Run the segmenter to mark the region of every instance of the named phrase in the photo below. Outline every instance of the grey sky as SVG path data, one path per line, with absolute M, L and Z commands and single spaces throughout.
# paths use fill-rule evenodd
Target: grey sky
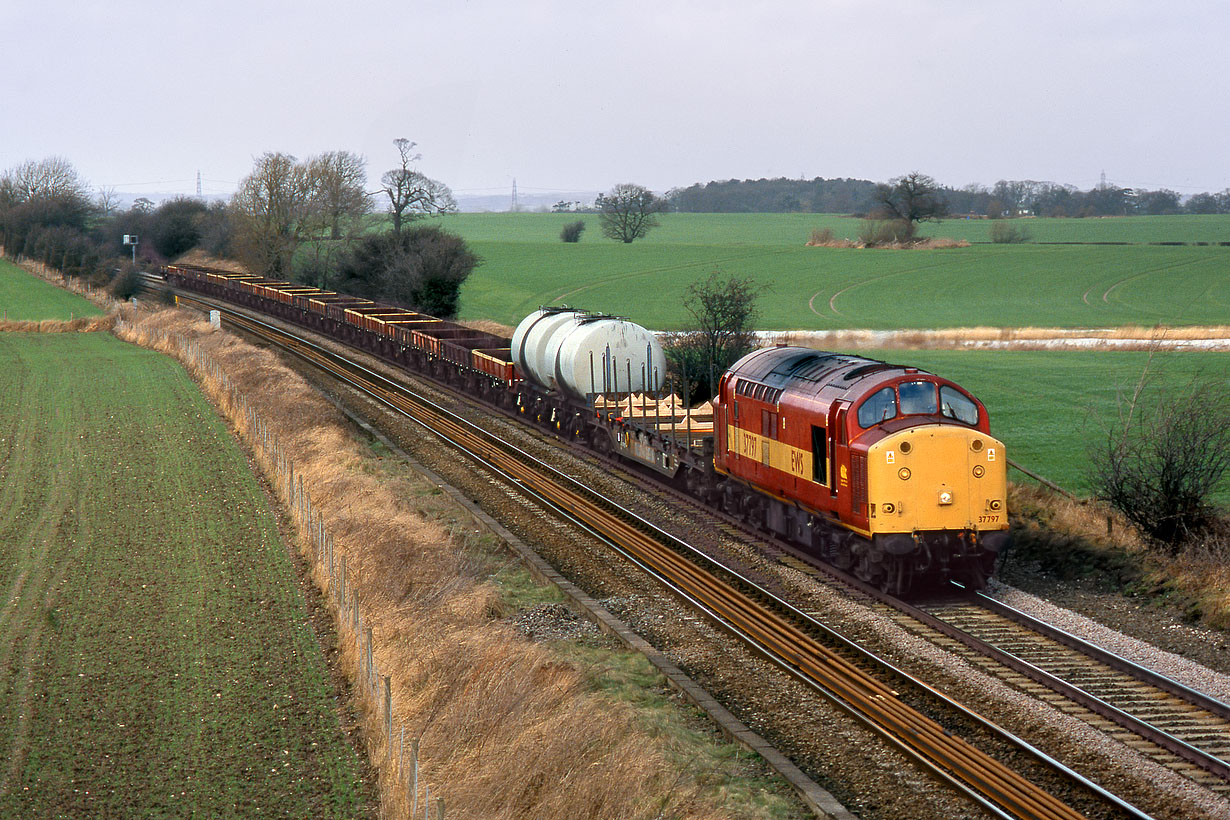
M 949 185 L 1027 178 L 1093 186 L 1103 170 L 1115 184 L 1192 193 L 1230 188 L 1230 3 L 1025 0 L 818 0 L 814 2 L 584 2 L 338 2 L 78 0 L 0 0 L 5 69 L 0 77 L 0 168 L 54 154 L 68 157 L 91 184 L 130 191 L 194 191 L 198 168 L 208 192 L 229 194 L 264 150 L 305 156 L 336 148 L 364 154 L 372 181 L 395 163 L 394 137 L 418 141 L 423 171 L 464 194 L 497 193 L 516 181 L 521 189 L 600 190 L 628 180 L 660 190 L 713 179 L 815 176 L 885 179 L 918 169 Z

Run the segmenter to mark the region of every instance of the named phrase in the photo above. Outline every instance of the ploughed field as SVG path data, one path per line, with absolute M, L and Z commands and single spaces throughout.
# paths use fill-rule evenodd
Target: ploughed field
M 0 334 L 0 584 L 5 600 L 0 626 L 0 816 L 367 816 L 356 755 L 344 739 L 334 707 L 334 691 L 291 560 L 263 492 L 225 426 L 178 363 L 105 334 Z

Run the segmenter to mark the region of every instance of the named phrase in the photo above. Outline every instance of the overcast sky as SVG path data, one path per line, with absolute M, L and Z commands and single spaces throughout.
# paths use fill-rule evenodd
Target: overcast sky
M 1230 3 L 1144 0 L 819 0 L 804 2 L 513 0 L 498 2 L 195 0 L 0 0 L 4 63 L 0 78 L 0 169 L 54 154 L 68 158 L 93 187 L 193 193 L 199 169 L 206 193 L 230 194 L 261 152 L 282 151 L 301 157 L 340 148 L 366 155 L 373 184 L 395 161 L 394 137 L 416 140 L 423 170 L 463 195 L 508 191 L 515 177 L 520 190 L 602 190 L 629 180 L 659 190 L 717 179 L 773 177 L 855 177 L 881 181 L 916 169 L 952 186 L 1008 179 L 1052 180 L 1092 188 L 1103 171 L 1113 184 L 1192 193 L 1230 188 Z

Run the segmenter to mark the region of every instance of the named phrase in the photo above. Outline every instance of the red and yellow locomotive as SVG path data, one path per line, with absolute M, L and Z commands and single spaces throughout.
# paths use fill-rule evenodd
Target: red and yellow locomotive
M 919 370 L 864 358 L 795 347 L 761 349 L 744 357 L 721 377 L 715 408 L 714 469 L 725 478 L 722 497 L 727 507 L 887 591 L 901 594 L 953 577 L 980 588 L 991 573 L 997 553 L 1007 545 L 1006 458 L 1003 444 L 990 436 L 985 407 L 953 382 Z

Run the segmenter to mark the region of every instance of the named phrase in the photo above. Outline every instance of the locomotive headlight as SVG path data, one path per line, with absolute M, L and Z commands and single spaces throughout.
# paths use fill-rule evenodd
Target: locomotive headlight
M 985 468 L 981 465 L 974 465 L 972 472 L 974 477 L 979 478 L 983 477 L 985 473 Z
M 951 491 L 944 490 L 939 493 L 939 505 L 951 505 L 953 502 L 953 495 Z
M 911 476 L 911 471 L 907 468 L 904 467 L 899 470 L 898 475 L 901 480 L 908 480 Z
M 993 511 L 999 511 L 1002 507 L 1002 502 L 997 499 L 992 499 L 988 501 L 988 508 Z

